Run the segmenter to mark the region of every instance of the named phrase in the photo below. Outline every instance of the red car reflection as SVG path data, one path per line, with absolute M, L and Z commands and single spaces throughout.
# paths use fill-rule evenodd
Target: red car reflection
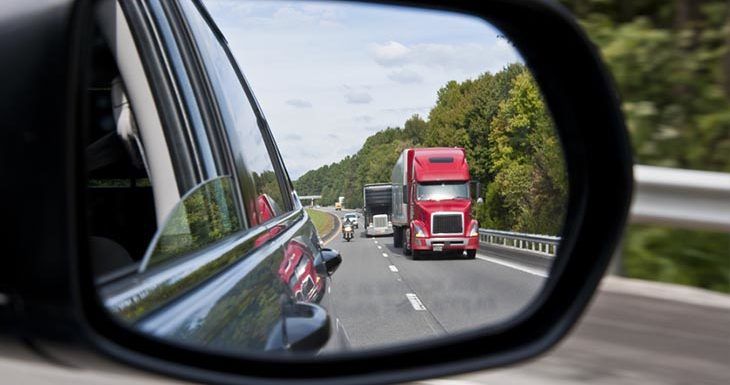
M 314 260 L 308 250 L 307 246 L 296 240 L 291 240 L 288 244 L 285 250 L 285 255 L 278 272 L 280 278 L 290 287 L 297 301 L 312 302 L 318 302 L 324 294 L 325 285 L 324 280 L 317 273 L 314 264 Z

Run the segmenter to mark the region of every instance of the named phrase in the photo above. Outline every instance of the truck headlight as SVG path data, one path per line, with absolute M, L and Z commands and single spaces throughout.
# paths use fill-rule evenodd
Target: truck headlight
M 414 224 L 414 234 L 416 238 L 423 238 L 427 237 L 426 233 L 423 228 L 419 225 L 418 224 Z
M 469 235 L 470 237 L 474 237 L 479 235 L 479 231 L 478 222 L 474 221 L 473 221 L 471 226 L 470 228 Z

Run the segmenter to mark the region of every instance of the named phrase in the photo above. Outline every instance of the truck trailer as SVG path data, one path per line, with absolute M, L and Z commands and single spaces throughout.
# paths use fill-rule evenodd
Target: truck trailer
M 393 168 L 392 177 L 392 207 L 391 220 L 393 228 L 394 247 L 403 247 L 405 255 L 412 254 L 413 259 L 417 259 L 425 252 L 458 252 L 471 260 L 475 257 L 479 242 L 478 237 L 478 222 L 471 217 L 470 175 L 464 148 L 412 148 L 404 150 Z
M 366 236 L 385 235 L 389 235 L 393 234 L 393 229 L 390 222 L 390 217 L 392 209 L 392 196 L 390 183 L 379 183 L 377 184 L 368 184 L 363 187 L 363 213 L 366 232 Z

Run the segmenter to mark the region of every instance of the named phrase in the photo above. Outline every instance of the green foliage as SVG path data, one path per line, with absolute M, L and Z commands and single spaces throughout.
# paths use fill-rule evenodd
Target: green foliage
M 626 256 L 623 266 L 624 273 L 631 277 L 690 285 L 730 293 L 730 259 L 727 255 L 730 251 L 730 234 L 725 234 L 648 226 L 632 225 L 627 233 L 623 251 Z
M 153 252 L 149 261 L 150 266 L 159 264 L 174 257 L 178 257 L 193 251 L 198 250 L 242 229 L 241 223 L 236 210 L 233 196 L 232 181 L 229 177 L 225 177 L 207 182 L 191 192 L 174 208 L 161 231 Z
M 564 4 L 573 11 L 601 52 L 618 85 L 637 163 L 650 165 L 730 172 L 730 45 L 730 3 L 724 0 L 562 0 Z M 631 226 L 627 232 L 624 253 L 625 272 L 628 276 L 692 285 L 730 293 L 730 245 L 726 234 L 694 232 L 646 226 Z
M 316 229 L 319 236 L 322 237 L 328 234 L 335 227 L 335 222 L 333 216 L 329 214 L 322 211 L 307 208 L 305 209 L 307 213 L 311 219 Z
M 508 228 L 514 231 L 543 234 L 559 234 L 562 223 L 567 197 L 567 181 L 562 153 L 550 116 L 544 104 L 538 88 L 528 71 L 524 71 L 514 78 L 508 97 L 500 103 L 498 112 L 492 121 L 489 139 L 489 148 L 490 170 L 494 176 L 493 183 L 497 186 L 487 198 L 486 205 L 494 207 L 502 205 L 507 215 L 500 209 L 501 218 L 493 218 L 490 222 L 499 223 L 501 228 Z
M 623 101 L 623 107 L 638 163 L 674 167 L 730 172 L 730 59 L 730 3 L 723 0 L 630 1 L 573 0 L 562 2 L 574 11 L 591 38 L 599 47 L 614 77 Z
M 295 187 L 300 195 L 322 195 L 321 203 L 325 205 L 331 205 L 341 196 L 345 196 L 345 207 L 353 208 L 362 207 L 362 189 L 364 185 L 370 183 L 389 182 L 394 164 L 401 152 L 406 148 L 418 146 L 428 124 L 419 115 L 414 115 L 405 122 L 404 128 L 387 128 L 367 138 L 363 146 L 355 155 L 346 157 L 339 162 L 324 166 L 306 173 L 295 182 Z
M 426 122 L 416 114 L 406 121 L 403 128 L 388 128 L 369 137 L 358 153 L 339 162 L 308 172 L 294 183 L 301 195 L 322 194 L 322 203 L 328 205 L 334 203 L 338 196 L 346 196 L 345 207 L 362 207 L 362 186 L 367 183 L 388 182 L 395 162 L 403 149 L 411 147 L 464 147 L 472 178 L 486 186 L 484 205 L 474 205 L 476 218 L 486 227 L 551 235 L 559 233 L 566 203 L 567 185 L 561 149 L 551 120 L 536 85 L 525 66 L 515 63 L 494 74 L 488 73 L 462 82 L 450 81 L 438 91 L 438 99 Z

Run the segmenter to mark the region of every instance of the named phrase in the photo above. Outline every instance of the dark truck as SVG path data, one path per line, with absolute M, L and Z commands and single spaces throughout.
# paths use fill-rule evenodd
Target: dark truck
M 363 189 L 363 199 L 364 205 L 363 212 L 366 231 L 366 236 L 383 235 L 389 235 L 393 233 L 392 226 L 390 222 L 390 216 L 392 209 L 392 187 L 390 183 L 366 184 Z

